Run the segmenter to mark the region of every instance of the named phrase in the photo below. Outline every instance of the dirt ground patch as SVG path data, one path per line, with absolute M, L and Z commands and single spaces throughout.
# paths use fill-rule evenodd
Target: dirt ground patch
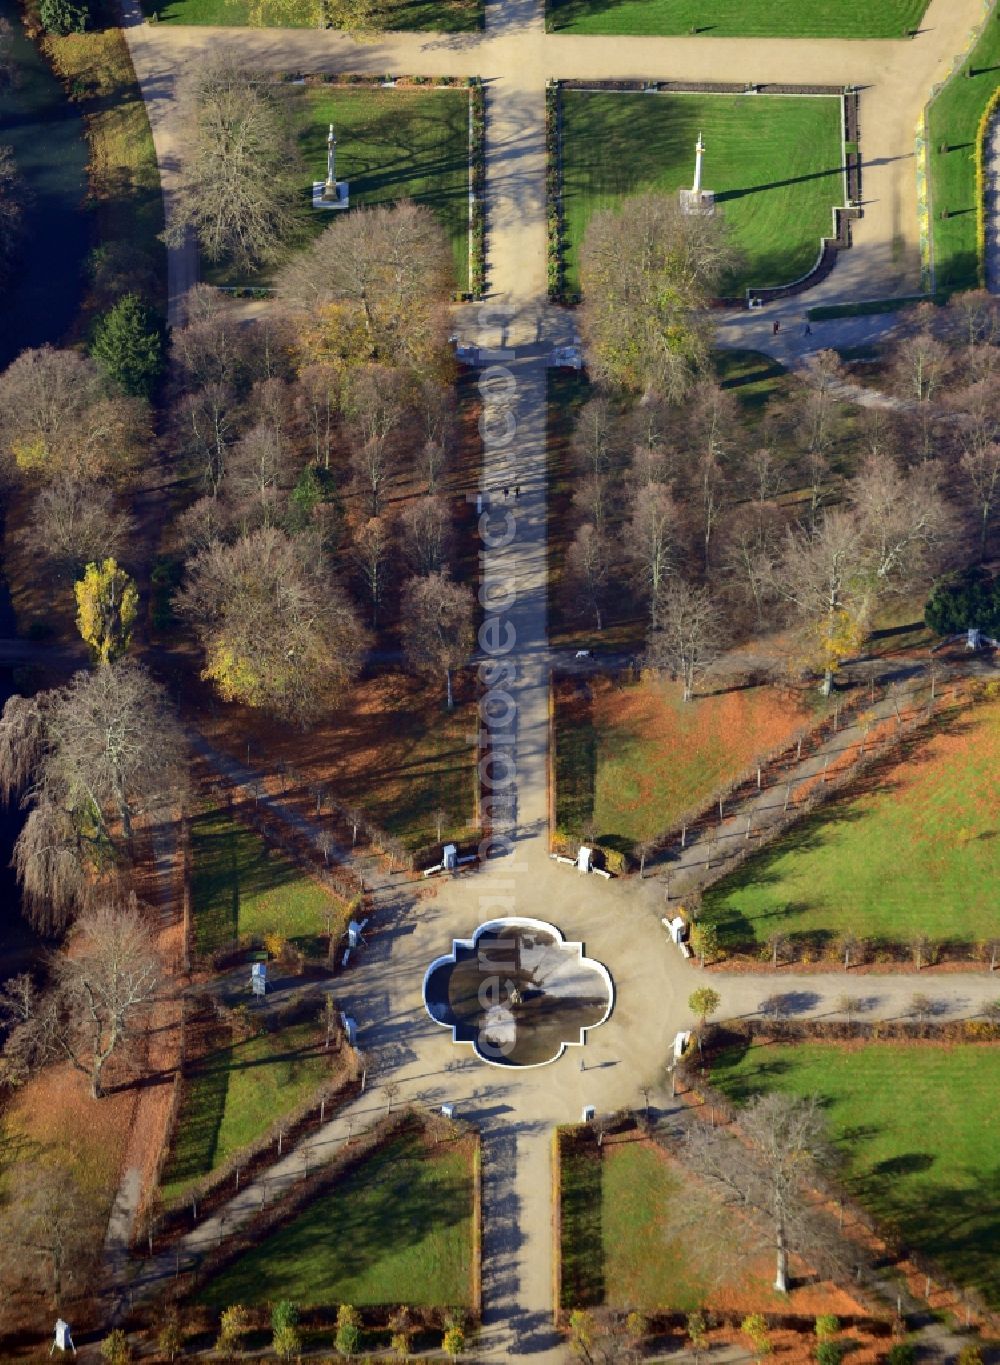
M 744 772 L 756 759 L 785 746 L 813 715 L 797 693 L 774 687 L 744 687 L 683 702 L 680 685 L 645 672 L 638 683 L 623 684 L 607 679 L 560 678 L 555 682 L 557 826 L 579 834 L 592 822 L 598 842 L 627 851 L 637 842 L 658 836 L 690 809 L 711 800 L 714 792 Z

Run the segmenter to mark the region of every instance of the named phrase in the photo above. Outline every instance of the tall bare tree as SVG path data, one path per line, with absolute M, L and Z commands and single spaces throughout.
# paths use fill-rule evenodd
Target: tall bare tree
M 662 484 L 653 483 L 637 488 L 634 494 L 630 519 L 624 533 L 625 554 L 632 563 L 636 584 L 648 603 L 651 619 L 655 623 L 667 581 L 676 568 L 678 528 L 678 510 L 669 489 Z
M 399 469 L 403 435 L 411 412 L 409 401 L 410 394 L 405 375 L 399 371 L 383 365 L 365 365 L 351 372 L 345 400 L 348 436 L 351 443 L 351 465 L 359 488 L 369 499 L 369 513 L 373 518 L 379 516 L 386 489 Z
M 120 557 L 130 542 L 134 522 L 128 513 L 117 505 L 112 489 L 103 483 L 85 482 L 68 473 L 56 478 L 40 490 L 33 502 L 30 521 L 21 534 L 23 542 L 60 573 L 75 573 L 88 562 Z
M 405 554 L 414 574 L 423 575 L 438 571 L 446 567 L 451 542 L 451 527 L 447 502 L 439 495 L 427 495 L 408 504 L 401 517 Z
M 185 740 L 163 689 L 140 664 L 122 661 L 74 677 L 68 686 L 27 699 L 16 695 L 7 702 L 0 723 L 0 789 L 7 800 L 20 791 L 33 807 L 15 847 L 14 864 L 23 888 L 26 913 L 39 927 L 50 933 L 63 927 L 79 906 L 91 880 L 88 872 L 129 857 L 134 823 L 139 814 L 175 802 L 185 786 Z
M 597 381 L 640 394 L 674 398 L 688 391 L 693 375 L 706 364 L 712 329 L 704 311 L 734 260 L 723 219 L 683 214 L 674 196 L 647 194 L 626 198 L 618 209 L 598 210 L 590 220 L 580 252 L 580 270 L 583 299 L 581 326 L 588 352 L 591 374 Z
M 99 1207 L 92 1193 L 84 1188 L 76 1171 L 48 1156 L 17 1161 L 7 1172 L 11 1195 L 4 1207 L 4 1237 L 0 1243 L 0 1269 L 7 1294 L 44 1295 L 47 1305 L 57 1310 L 86 1289 L 99 1258 L 103 1230 Z
M 37 1063 L 62 1058 L 88 1078 L 93 1099 L 104 1097 L 104 1074 L 110 1059 L 132 1039 L 162 988 L 163 965 L 157 951 L 148 912 L 132 897 L 122 906 L 102 901 L 85 910 L 78 920 L 70 949 L 53 955 L 51 989 L 30 996 L 24 991 L 12 1003 L 9 991 L 0 1002 L 0 1011 L 14 1018 L 8 1047 L 23 1059 L 29 1057 Z M 31 999 L 27 1009 L 19 1008 L 25 999 Z
M 372 517 L 362 520 L 353 530 L 351 555 L 357 570 L 358 577 L 371 604 L 371 622 L 373 627 L 378 625 L 379 613 L 392 577 L 395 549 L 392 528 L 385 517 Z
M 418 672 L 445 676 L 448 709 L 454 705 L 452 673 L 468 661 L 474 642 L 474 597 L 469 589 L 452 581 L 447 575 L 439 572 L 412 580 L 404 589 L 402 611 L 402 631 L 404 646 L 410 664 Z
M 563 586 L 566 594 L 571 600 L 567 605 L 581 607 L 593 615 L 597 631 L 603 630 L 603 611 L 611 570 L 611 554 L 607 539 L 592 522 L 584 522 L 577 530 L 567 553 Z
M 183 81 L 179 97 L 184 121 L 184 149 L 175 206 L 168 232 L 170 241 L 178 244 L 189 230 L 194 232 L 208 260 L 230 259 L 239 269 L 250 270 L 279 258 L 300 231 L 303 217 L 298 190 L 299 155 L 286 113 L 277 100 L 275 87 L 266 79 L 252 73 L 224 52 L 192 66 Z
M 0 444 L 4 454 L 22 473 L 42 482 L 70 474 L 85 480 L 126 476 L 150 441 L 148 407 L 143 401 L 108 392 L 96 363 L 74 351 L 44 347 L 24 351 L 0 376 Z
M 344 214 L 305 250 L 298 252 L 280 272 L 277 283 L 278 296 L 293 307 L 316 317 L 328 305 L 346 305 L 359 322 L 362 350 L 350 358 L 403 366 L 426 376 L 440 370 L 446 351 L 447 323 L 443 305 L 454 285 L 454 261 L 443 228 L 430 210 L 405 201 L 392 207 L 380 206 Z
M 189 561 L 185 585 L 176 599 L 177 611 L 193 624 L 205 653 L 205 676 L 214 681 L 224 699 L 237 700 L 305 726 L 336 701 L 355 679 L 366 644 L 366 636 L 342 588 L 325 565 L 322 550 L 309 534 L 292 538 L 273 526 L 252 532 L 231 545 L 214 542 Z
M 740 1244 L 746 1252 L 769 1247 L 776 1259 L 775 1290 L 786 1294 L 789 1281 L 789 1255 L 796 1253 L 810 1259 L 827 1259 L 834 1247 L 807 1203 L 806 1186 L 820 1164 L 831 1159 L 822 1114 L 818 1101 L 774 1093 L 753 1098 L 738 1115 L 745 1142 L 726 1131 L 695 1122 L 689 1126 L 683 1145 L 683 1162 L 703 1181 L 724 1210 L 742 1214 Z M 730 1263 L 735 1251 L 730 1223 L 728 1239 Z M 703 1235 L 710 1236 L 707 1219 L 702 1224 Z
M 648 663 L 654 668 L 666 670 L 680 678 L 683 689 L 683 701 L 691 701 L 697 680 L 710 668 L 720 649 L 721 641 L 722 616 L 708 589 L 695 586 L 683 579 L 673 578 L 664 590 L 658 609 L 654 628 L 649 637 L 646 656 Z

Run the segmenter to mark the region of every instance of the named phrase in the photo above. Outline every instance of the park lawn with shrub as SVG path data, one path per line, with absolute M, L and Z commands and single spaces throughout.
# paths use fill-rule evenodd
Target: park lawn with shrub
M 328 126 L 332 121 L 337 139 L 336 177 L 349 183 L 351 210 L 408 199 L 431 209 L 442 224 L 454 251 L 456 291 L 466 291 L 469 286 L 469 91 L 463 86 L 429 88 L 413 86 L 389 88 L 361 82 L 357 84 L 282 86 L 305 168 L 302 192 L 309 205 L 307 229 L 317 235 L 337 220 L 338 212 L 311 209 L 312 183 L 326 176 Z M 204 263 L 204 276 L 215 284 L 254 286 L 269 284 L 274 272 L 266 268 L 252 275 L 238 274 L 228 262 Z
M 392 6 L 384 24 L 387 31 L 419 31 L 464 32 L 480 29 L 484 26 L 484 0 L 402 0 Z M 143 0 L 144 13 L 164 23 L 244 27 L 250 24 L 250 7 L 247 0 Z M 274 26 L 284 28 L 316 28 L 316 0 L 281 0 L 280 10 L 275 6 Z
M 622 687 L 605 678 L 557 679 L 555 686 L 555 767 L 557 828 L 577 837 L 593 823 L 597 843 L 624 851 L 669 829 L 685 812 L 710 800 L 715 791 L 748 769 L 757 757 L 789 742 L 792 735 L 809 722 L 810 712 L 792 696 L 770 687 L 741 688 L 684 702 L 680 685 L 649 671 L 639 681 Z
M 949 1046 L 883 1043 L 863 1045 L 757 1043 L 724 1052 L 712 1062 L 712 1081 L 738 1104 L 763 1091 L 778 1091 L 821 1099 L 830 1133 L 843 1153 L 845 1178 L 854 1195 L 886 1225 L 896 1229 L 904 1243 L 926 1254 L 962 1283 L 979 1287 L 994 1308 L 1000 1306 L 1000 1264 L 995 1253 L 1000 1241 L 1000 1122 L 995 1101 L 1000 1085 L 1000 1047 L 974 1044 Z
M 702 0 L 548 0 L 548 27 L 586 33 L 667 35 L 697 33 L 709 36 L 855 38 L 900 38 L 917 28 L 930 0 L 778 0 L 712 0 L 711 5 Z
M 473 1146 L 469 1138 L 431 1143 L 414 1132 L 404 1132 L 360 1162 L 298 1215 L 220 1273 L 202 1290 L 201 1301 L 220 1308 L 233 1303 L 258 1304 L 285 1298 L 311 1308 L 347 1302 L 359 1306 L 402 1304 L 424 1307 L 470 1306 L 472 1285 Z
M 171 1151 L 161 1184 L 161 1193 L 167 1202 L 177 1198 L 187 1186 L 221 1166 L 231 1155 L 259 1139 L 278 1119 L 298 1108 L 331 1075 L 331 1054 L 323 1050 L 324 1039 L 314 1023 L 303 1022 L 216 1048 L 190 1066 L 182 1081 L 183 1092 Z
M 722 296 L 736 296 L 748 286 L 763 287 L 791 281 L 807 273 L 818 259 L 821 238 L 833 233 L 832 207 L 844 203 L 843 154 L 840 101 L 834 97 L 616 93 L 563 90 L 563 154 L 568 283 L 571 290 L 579 289 L 578 255 L 585 230 L 594 211 L 617 207 L 623 198 L 643 192 L 673 193 L 692 182 L 697 135 L 702 131 L 706 148 L 703 184 L 716 192 L 717 212 L 722 215 L 743 258 L 741 266 L 721 283 Z
M 978 286 L 977 218 L 977 193 L 975 167 L 975 145 L 979 122 L 997 85 L 997 71 L 1000 66 L 1000 26 L 991 15 L 976 46 L 928 107 L 928 175 L 930 187 L 931 235 L 936 288 L 973 288 Z M 944 209 L 950 214 L 946 220 L 940 217 Z
M 730 1311 L 812 1312 L 819 1311 L 851 1312 L 855 1306 L 831 1283 L 793 1285 L 791 1295 L 782 1297 L 773 1290 L 773 1264 L 770 1254 L 728 1260 L 722 1279 L 708 1260 L 699 1265 L 694 1253 L 697 1201 L 706 1197 L 656 1143 L 631 1135 L 606 1137 L 600 1149 L 588 1130 L 577 1130 L 578 1136 L 564 1133 L 560 1147 L 561 1306 L 567 1310 L 605 1306 L 621 1310 L 689 1312 L 706 1307 Z M 741 1240 L 740 1226 L 734 1217 L 732 1233 L 734 1246 Z M 679 1203 L 686 1211 L 680 1220 L 673 1219 Z
M 43 44 L 56 72 L 84 113 L 90 156 L 88 169 L 89 195 L 94 208 L 98 249 L 126 247 L 139 257 L 148 282 L 145 292 L 150 304 L 166 312 L 166 252 L 160 236 L 165 229 L 158 166 L 145 107 L 122 30 L 108 26 L 98 31 L 61 37 L 48 35 Z
M 345 912 L 344 904 L 282 854 L 269 846 L 260 836 L 219 811 L 210 811 L 193 818 L 191 833 L 192 867 L 191 889 L 194 943 L 197 954 L 206 955 L 232 947 L 238 940 L 261 939 L 267 934 L 276 933 L 305 949 L 326 932 L 329 918 L 334 933 Z
M 703 916 L 717 924 L 724 948 L 762 944 L 776 931 L 820 947 L 843 930 L 875 940 L 902 942 L 920 933 L 935 939 L 973 941 L 997 933 L 997 826 L 1000 815 L 1000 791 L 996 778 L 1000 749 L 1000 702 L 991 701 L 913 742 L 902 763 L 868 779 L 861 794 L 845 797 L 797 825 L 785 836 L 704 895 Z

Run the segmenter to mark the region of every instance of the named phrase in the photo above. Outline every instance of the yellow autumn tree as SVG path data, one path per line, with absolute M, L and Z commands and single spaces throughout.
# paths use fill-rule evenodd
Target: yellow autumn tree
M 77 623 L 80 634 L 91 650 L 95 661 L 103 664 L 112 662 L 123 655 L 131 642 L 132 629 L 138 610 L 139 594 L 132 580 L 113 558 L 107 558 L 101 564 L 89 563 L 82 579 L 75 582 L 74 589 L 78 609 Z

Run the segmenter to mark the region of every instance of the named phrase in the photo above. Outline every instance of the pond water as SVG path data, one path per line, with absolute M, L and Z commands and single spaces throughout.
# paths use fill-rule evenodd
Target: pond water
M 607 970 L 596 960 L 583 956 L 582 944 L 565 941 L 557 928 L 544 922 L 519 918 L 493 921 L 479 926 L 472 939 L 454 941 L 451 954 L 432 963 L 425 976 L 423 1001 L 432 1019 L 451 1030 L 455 1042 L 471 1044 L 483 1061 L 506 1066 L 538 1066 L 556 1060 L 567 1046 L 583 1044 L 586 1030 L 604 1023 L 613 1005 L 613 986 Z
M 22 349 L 48 343 L 57 344 L 71 328 L 83 297 L 85 264 L 91 242 L 91 214 L 86 206 L 88 149 L 79 108 L 70 102 L 36 46 L 27 37 L 16 0 L 0 0 L 0 15 L 12 24 L 16 81 L 0 93 L 0 143 L 11 146 L 19 174 L 33 196 L 25 214 L 25 244 L 12 281 L 0 295 L 0 368 L 6 367 Z

